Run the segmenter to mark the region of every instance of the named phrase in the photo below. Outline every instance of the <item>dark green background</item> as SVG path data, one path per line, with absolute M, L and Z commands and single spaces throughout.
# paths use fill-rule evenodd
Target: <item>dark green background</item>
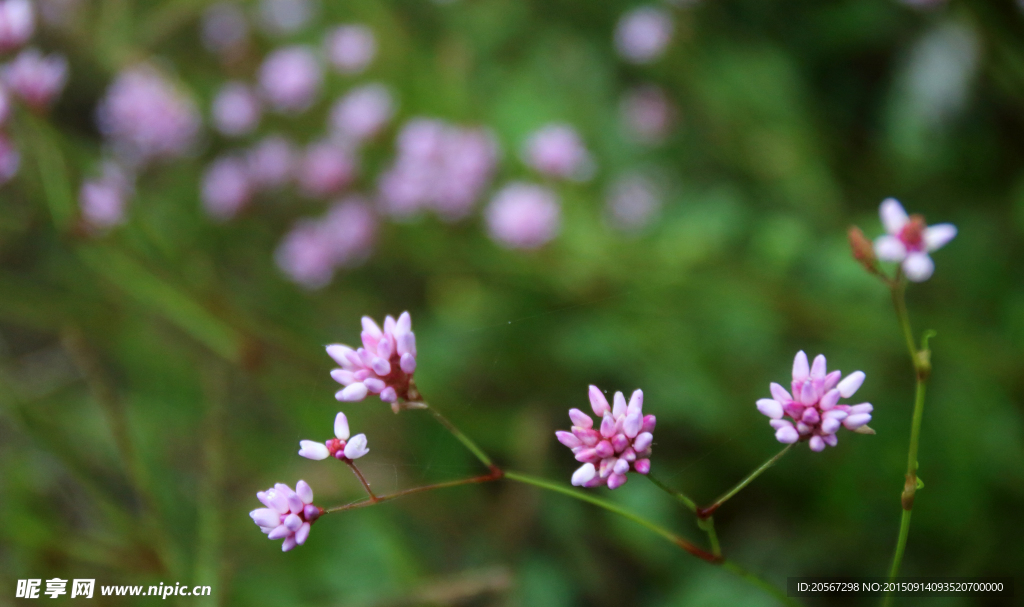
M 322 206 L 290 196 L 264 202 L 227 226 L 212 225 L 196 198 L 203 163 L 228 145 L 211 136 L 199 158 L 159 167 L 144 174 L 126 226 L 93 241 L 70 229 L 77 183 L 100 158 L 92 110 L 117 68 L 149 54 L 172 68 L 205 108 L 225 74 L 196 42 L 202 0 L 90 1 L 70 32 L 44 32 L 41 44 L 70 55 L 70 87 L 49 119 L 18 116 L 13 134 L 24 152 L 22 175 L 0 193 L 0 605 L 12 599 L 17 578 L 96 578 L 97 584 L 177 582 L 214 585 L 211 599 L 180 599 L 178 604 L 345 605 L 431 604 L 424 590 L 456 589 L 467 580 L 499 590 L 470 596 L 471 605 L 770 605 L 770 597 L 630 523 L 580 503 L 509 483 L 446 490 L 327 518 L 315 525 L 307 544 L 284 556 L 247 517 L 259 488 L 305 478 L 324 507 L 356 499 L 360 489 L 345 467 L 295 456 L 299 438 L 326 439 L 337 408 L 324 343 L 358 341 L 359 316 L 411 311 L 420 353 L 417 380 L 426 397 L 504 465 L 567 481 L 577 462 L 553 439 L 570 406 L 584 407 L 589 382 L 611 390 L 645 389 L 645 410 L 659 416 L 652 470 L 706 503 L 780 448 L 754 401 L 767 396 L 769 381 L 786 381 L 794 352 L 826 353 L 831 367 L 868 374 L 858 398 L 875 404 L 874 437 L 841 431 L 839 447 L 816 454 L 801 446 L 722 509 L 716 519 L 726 555 L 780 584 L 797 575 L 885 575 L 896 540 L 914 380 L 886 290 L 849 258 L 845 233 L 852 222 L 878 235 L 877 203 L 891 195 L 932 222 L 954 222 L 960 235 L 935 256 L 936 276 L 908 293 L 915 329 L 937 331 L 920 456 L 922 479 L 903 570 L 906 575 L 992 575 L 1020 573 L 1024 555 L 1024 381 L 1024 259 L 1024 19 L 1012 1 L 954 1 L 933 11 L 915 11 L 889 0 L 819 1 L 707 0 L 693 9 L 674 9 L 677 35 L 665 58 L 647 67 L 628 66 L 616 57 L 610 37 L 626 2 L 466 0 L 442 7 L 422 0 L 323 2 L 322 22 L 364 21 L 376 30 L 382 51 L 365 79 L 329 79 L 330 98 L 357 82 L 382 79 L 396 90 L 403 118 L 422 114 L 493 127 L 505 151 L 499 179 L 529 177 L 516 151 L 526 133 L 552 119 L 576 124 L 599 162 L 591 184 L 559 186 L 565 226 L 558 240 L 537 253 L 507 253 L 488 240 L 478 215 L 456 226 L 429 219 L 384 227 L 371 261 L 311 295 L 286 282 L 272 262 L 273 248 L 294 218 L 322 213 Z M 383 403 L 345 405 L 353 429 L 370 437 L 364 472 L 381 492 L 478 473 L 476 461 L 423 413 L 392 414 Z M 925 35 L 952 24 L 976 35 L 979 57 L 964 107 L 930 123 L 905 84 L 914 47 Z M 603 222 L 603 191 L 614 175 L 636 166 L 662 171 L 672 184 L 661 220 L 640 237 L 622 237 Z M 619 96 L 630 84 L 664 85 L 680 109 L 680 124 L 665 146 L 645 149 L 628 142 L 617 123 Z M 624 489 L 598 492 L 702 543 L 693 520 L 643 478 L 632 476 Z M 310 140 L 321 125 L 326 103 L 297 122 L 271 118 L 264 127 Z M 362 189 L 391 154 L 390 135 L 367 151 Z M 905 604 L 984 605 L 979 599 L 915 600 Z M 122 457 L 128 443 L 138 454 L 134 466 Z

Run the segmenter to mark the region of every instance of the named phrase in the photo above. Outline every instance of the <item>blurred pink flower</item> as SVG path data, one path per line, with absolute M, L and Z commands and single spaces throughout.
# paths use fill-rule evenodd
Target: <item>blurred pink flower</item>
M 255 191 L 268 191 L 282 188 L 290 182 L 293 177 L 298 160 L 298 152 L 290 142 L 279 134 L 265 137 L 246 152 L 246 159 L 251 184 Z
M 44 56 L 38 49 L 30 48 L 20 52 L 13 60 L 2 67 L 2 78 L 8 89 L 28 105 L 36 109 L 44 109 L 52 104 L 64 88 L 68 75 L 68 62 L 62 55 L 54 54 Z
M 336 438 L 327 441 L 323 443 L 314 441 L 304 440 L 300 441 L 300 448 L 299 455 L 314 460 L 322 460 L 331 457 L 341 460 L 354 460 L 365 456 L 369 451 L 365 434 L 359 434 L 350 438 L 350 431 L 347 418 L 343 412 L 339 412 L 335 418 L 334 429 Z
M 379 394 L 381 399 L 392 404 L 392 408 L 397 412 L 399 399 L 408 400 L 413 396 L 410 392 L 412 377 L 416 367 L 416 351 L 415 336 L 411 329 L 411 318 L 408 312 L 403 312 L 397 320 L 390 316 L 385 317 L 383 329 L 367 316 L 362 317 L 363 330 L 361 336 L 363 347 L 356 350 L 344 345 L 336 344 L 326 346 L 327 354 L 342 367 L 331 371 L 332 378 L 346 387 L 335 394 L 337 400 L 347 402 L 361 401 L 370 393 Z
M 594 428 L 594 421 L 589 415 L 576 408 L 570 409 L 569 416 L 573 424 L 571 431 L 557 431 L 556 436 L 560 443 L 572 450 L 576 460 L 584 464 L 572 474 L 572 485 L 588 487 L 606 486 L 610 489 L 615 489 L 627 482 L 626 474 L 631 470 L 646 475 L 650 470 L 650 458 L 656 419 L 653 415 L 642 415 L 643 395 L 641 390 L 635 390 L 627 404 L 622 392 L 615 392 L 611 406 L 602 391 L 592 384 L 588 392 L 592 410 L 601 421 L 598 428 Z
M 324 218 L 318 220 L 306 219 L 299 221 L 285 237 L 276 254 L 278 266 L 295 282 L 309 289 L 317 289 L 328 285 L 337 267 L 356 266 L 368 257 L 375 239 L 377 220 L 368 203 L 358 196 L 349 196 L 335 203 Z
M 640 64 L 649 63 L 661 57 L 672 39 L 674 28 L 672 16 L 667 10 L 650 5 L 630 10 L 620 18 L 615 31 L 615 44 L 620 55 L 629 62 Z
M 922 215 L 908 216 L 901 204 L 895 198 L 887 198 L 880 206 L 880 217 L 887 234 L 876 239 L 874 248 L 877 256 L 880 260 L 900 263 L 904 273 L 910 281 L 920 282 L 929 279 L 934 272 L 934 264 L 928 253 L 942 247 L 954 238 L 957 233 L 956 227 L 949 223 L 927 226 Z
M 661 190 L 651 179 L 639 173 L 630 173 L 619 178 L 612 184 L 609 190 L 606 203 L 609 222 L 616 228 L 625 232 L 637 232 L 648 226 L 657 217 L 662 205 Z
M 335 270 L 334 249 L 320 222 L 308 219 L 303 219 L 296 223 L 285 236 L 275 253 L 275 259 L 278 266 L 292 281 L 310 290 L 320 289 L 330 283 Z
M 101 177 L 84 181 L 79 192 L 80 213 L 87 230 L 96 233 L 104 232 L 124 222 L 127 204 L 134 191 L 133 179 L 128 172 L 115 162 L 109 160 L 104 162 Z
M 639 143 L 648 144 L 654 144 L 662 142 L 667 136 L 672 127 L 676 117 L 676 111 L 664 90 L 656 85 L 644 85 L 632 89 L 623 96 L 620 108 L 623 122 L 630 137 Z
M 183 156 L 192 150 L 200 132 L 201 118 L 194 104 L 158 71 L 150 65 L 143 64 L 127 68 L 120 73 L 108 89 L 97 110 L 97 120 L 100 131 L 111 141 L 122 160 L 140 166 L 152 161 Z
M 333 104 L 329 120 L 330 127 L 342 140 L 358 142 L 371 138 L 380 132 L 391 119 L 395 111 L 394 101 L 387 87 L 378 83 L 371 83 L 354 88 Z
M 258 127 L 262 112 L 260 100 L 253 89 L 242 82 L 232 81 L 221 87 L 213 101 L 212 110 L 213 123 L 216 129 L 224 135 L 233 137 L 249 134 Z
M 838 404 L 839 398 L 849 398 L 860 388 L 866 376 L 859 370 L 841 379 L 841 371 L 827 372 L 825 356 L 818 355 L 810 367 L 806 354 L 800 350 L 794 360 L 792 375 L 792 395 L 776 382 L 770 385 L 772 398 L 757 400 L 757 409 L 771 419 L 770 424 L 776 431 L 775 437 L 780 443 L 789 444 L 807 440 L 812 451 L 822 451 L 826 445 L 834 447 L 837 443 L 836 431 L 842 426 L 860 433 L 875 433 L 865 425 L 871 420 L 872 405 L 868 403 L 853 405 Z
M 357 168 L 356 161 L 349 149 L 335 143 L 323 141 L 311 144 L 307 147 L 298 167 L 296 179 L 301 190 L 309 197 L 325 197 L 339 192 L 351 183 L 356 176 Z
M 485 212 L 485 216 L 490 236 L 499 244 L 507 248 L 520 249 L 534 249 L 542 246 L 554 238 L 560 230 L 560 205 L 554 192 L 544 187 L 522 182 L 512 182 L 496 193 Z
M 5 87 L 0 84 L 0 127 L 4 126 L 10 117 L 12 109 L 12 101 Z
M 259 17 L 264 29 L 269 33 L 275 35 L 285 35 L 298 32 L 312 21 L 319 9 L 318 3 L 313 0 L 262 0 L 260 4 Z
M 331 249 L 333 264 L 338 267 L 349 267 L 358 265 L 368 258 L 375 240 L 378 221 L 368 202 L 359 196 L 352 195 L 335 202 L 322 221 L 322 229 Z
M 532 169 L 549 176 L 583 181 L 590 178 L 594 171 L 594 162 L 575 129 L 567 124 L 554 123 L 546 125 L 532 134 L 523 147 L 523 159 Z
M 325 44 L 328 61 L 339 73 L 353 75 L 365 70 L 375 57 L 377 49 L 376 39 L 371 29 L 363 25 L 357 24 L 349 24 L 336 27 L 328 33 Z
M 35 29 L 35 15 L 32 3 L 28 0 L 0 0 L 0 53 L 11 51 L 25 44 L 33 36 Z
M 325 512 L 313 504 L 313 491 L 305 481 L 299 480 L 294 491 L 282 482 L 265 491 L 258 492 L 257 497 L 265 507 L 251 511 L 249 515 L 265 534 L 272 540 L 283 539 L 282 551 L 288 551 L 299 545 L 304 544 L 308 537 L 311 525 Z
M 234 2 L 219 2 L 207 8 L 203 15 L 201 23 L 201 39 L 206 49 L 212 53 L 219 55 L 233 53 L 245 45 L 249 35 L 249 26 L 245 14 L 239 5 Z
M 287 114 L 297 114 L 305 111 L 314 103 L 320 91 L 323 77 L 321 66 L 313 52 L 305 46 L 289 46 L 274 51 L 266 57 L 259 71 L 260 88 L 265 99 L 276 111 Z
M 210 217 L 218 221 L 226 221 L 235 217 L 251 201 L 253 190 L 250 182 L 248 167 L 243 159 L 233 156 L 222 156 L 214 161 L 207 169 L 203 179 L 202 190 L 203 208 Z
M 19 169 L 21 159 L 20 154 L 6 135 L 0 132 L 0 186 L 4 185 L 12 179 L 17 173 Z
M 489 182 L 497 161 L 498 152 L 496 142 L 490 132 L 483 129 L 462 128 L 434 119 L 417 118 L 406 123 L 399 133 L 396 142 L 397 156 L 391 167 L 380 176 L 378 184 L 384 210 L 393 217 L 404 218 L 426 209 L 436 211 L 444 221 L 456 221 L 467 216 L 483 190 Z

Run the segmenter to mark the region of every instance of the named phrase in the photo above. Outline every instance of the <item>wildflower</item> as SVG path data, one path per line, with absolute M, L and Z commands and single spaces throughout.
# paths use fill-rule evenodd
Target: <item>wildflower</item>
M 335 394 L 336 400 L 350 402 L 363 400 L 368 393 L 379 394 L 382 401 L 392 403 L 392 409 L 397 412 L 399 399 L 406 401 L 419 399 L 419 395 L 412 381 L 416 365 L 416 352 L 415 337 L 411 329 L 411 318 L 408 312 L 403 312 L 397 320 L 387 315 L 382 329 L 368 315 L 362 318 L 363 329 L 361 336 L 363 347 L 356 350 L 344 345 L 336 344 L 327 346 L 327 353 L 342 367 L 331 372 L 332 378 L 346 387 Z
M 315 198 L 335 194 L 350 184 L 356 176 L 356 160 L 348 149 L 338 144 L 326 141 L 320 141 L 309 145 L 299 163 L 296 177 L 299 187 L 307 196 Z
M 627 482 L 626 474 L 631 470 L 646 475 L 650 470 L 650 458 L 656 419 L 653 415 L 642 415 L 643 392 L 635 389 L 627 405 L 623 392 L 615 392 L 612 407 L 600 389 L 593 385 L 589 386 L 589 398 L 593 412 L 602 421 L 595 429 L 593 418 L 575 407 L 568 412 L 573 425 L 570 431 L 556 431 L 556 437 L 561 443 L 572 450 L 576 460 L 584 464 L 571 475 L 573 486 L 592 487 L 607 485 L 609 489 L 615 489 Z
M 233 137 L 247 134 L 251 132 L 258 126 L 261 116 L 262 108 L 258 97 L 249 86 L 240 82 L 229 82 L 222 87 L 214 99 L 212 109 L 212 117 L 215 128 L 224 135 Z
M 909 217 L 900 203 L 895 198 L 888 198 L 880 205 L 880 217 L 887 234 L 876 239 L 874 245 L 877 258 L 886 261 L 899 262 L 904 272 L 911 281 L 920 282 L 928 279 L 934 271 L 934 264 L 928 253 L 942 247 L 955 237 L 957 233 L 956 227 L 948 223 L 929 226 L 925 224 L 923 216 L 915 214 Z
M 283 539 L 282 551 L 288 551 L 299 545 L 304 544 L 308 537 L 311 525 L 325 512 L 313 504 L 313 491 L 305 481 L 299 480 L 294 490 L 282 483 L 278 483 L 272 488 L 257 493 L 257 497 L 266 507 L 253 510 L 249 514 L 252 519 L 271 540 Z
M 143 64 L 130 67 L 120 72 L 97 109 L 97 119 L 100 131 L 111 140 L 122 159 L 135 165 L 142 165 L 154 160 L 184 156 L 192 149 L 200 131 L 201 118 L 193 102 L 176 88 L 163 74 L 150 65 Z
M 660 189 L 651 179 L 640 173 L 629 173 L 617 179 L 610 187 L 606 202 L 608 219 L 615 228 L 625 232 L 638 232 L 651 224 L 658 214 L 662 205 L 662 197 Z
M 50 105 L 61 92 L 66 84 L 68 68 L 67 60 L 61 55 L 55 54 L 44 56 L 38 49 L 30 48 L 19 53 L 14 60 L 3 66 L 2 74 L 4 83 L 14 94 L 31 107 L 38 110 L 44 109 Z
M 275 252 L 275 260 L 279 268 L 294 282 L 310 290 L 321 289 L 331 282 L 335 269 L 333 249 L 320 223 L 309 219 L 302 219 L 293 226 Z
M 6 88 L 0 85 L 0 127 L 4 126 L 11 114 L 11 100 Z
M 664 53 L 673 36 L 674 25 L 670 14 L 666 10 L 652 6 L 643 6 L 625 13 L 620 19 L 615 30 L 615 44 L 620 56 L 633 63 L 640 64 L 648 63 L 657 59 Z
M 655 85 L 643 85 L 630 90 L 624 95 L 620 104 L 620 112 L 622 121 L 630 138 L 642 144 L 656 144 L 662 142 L 668 135 L 676 118 L 676 110 L 663 89 Z
M 775 437 L 780 443 L 789 444 L 807 440 L 812 451 L 822 451 L 826 446 L 835 446 L 837 442 L 836 432 L 842 426 L 859 433 L 874 434 L 866 424 L 871 420 L 872 405 L 868 403 L 853 405 L 838 404 L 839 398 L 849 398 L 860 388 L 866 376 L 859 370 L 841 379 L 841 372 L 837 370 L 827 374 L 825 357 L 819 354 L 809 368 L 806 353 L 800 350 L 795 357 L 792 374 L 792 395 L 777 383 L 770 383 L 772 398 L 757 400 L 757 409 L 771 419 L 770 424 L 776 431 Z
M 343 412 L 339 412 L 335 418 L 334 431 L 336 437 L 323 443 L 307 440 L 300 441 L 300 447 L 299 455 L 314 460 L 321 460 L 331 457 L 341 460 L 354 460 L 362 457 L 368 453 L 366 434 L 359 434 L 350 438 L 350 431 L 347 418 Z
M 32 4 L 29 0 L 0 0 L 0 52 L 10 51 L 24 45 L 32 36 L 35 29 L 35 17 Z
M 7 136 L 0 132 L 0 187 L 13 178 L 19 170 L 21 157 L 18 151 Z
M 103 165 L 102 173 L 99 178 L 87 180 L 82 184 L 79 195 L 79 200 L 81 215 L 87 229 L 96 232 L 102 232 L 124 222 L 127 203 L 134 190 L 131 176 L 119 165 L 112 161 L 106 161 Z
M 264 138 L 247 151 L 245 157 L 252 186 L 256 190 L 262 191 L 275 190 L 283 187 L 292 179 L 297 162 L 297 153 L 290 141 L 279 135 L 272 135 Z
M 576 131 L 571 126 L 564 124 L 549 124 L 538 130 L 529 137 L 523 150 L 524 161 L 534 169 L 543 174 L 555 177 L 585 181 L 593 175 L 594 163 Z
M 343 140 L 359 142 L 373 137 L 387 125 L 395 111 L 394 102 L 388 89 L 380 84 L 374 83 L 356 87 L 336 102 L 332 108 L 329 121 L 332 128 Z
M 204 13 L 201 22 L 201 37 L 204 47 L 210 52 L 218 55 L 235 53 L 245 45 L 249 35 L 249 27 L 245 14 L 238 5 L 228 2 L 219 2 L 209 7 Z
M 295 282 L 310 289 L 322 288 L 329 283 L 336 268 L 356 266 L 368 257 L 374 243 L 377 226 L 377 219 L 367 202 L 359 196 L 352 195 L 337 201 L 321 220 L 303 219 L 290 231 L 278 249 L 276 257 L 279 266 Z
M 328 34 L 325 45 L 328 60 L 339 73 L 350 75 L 357 74 L 365 70 L 374 58 L 377 49 L 376 40 L 372 31 L 365 25 L 351 24 L 336 27 Z
M 259 15 L 262 26 L 269 33 L 275 35 L 286 35 L 295 33 L 299 31 L 312 21 L 318 11 L 318 4 L 310 0 L 262 0 L 259 9 Z
M 444 221 L 457 221 L 467 216 L 483 190 L 489 182 L 498 159 L 498 149 L 492 134 L 484 129 L 458 127 L 439 120 L 418 118 L 405 123 L 396 140 L 398 154 L 393 166 L 382 174 L 378 184 L 385 213 L 400 218 L 408 217 L 422 209 L 434 210 Z
M 553 239 L 559 233 L 561 209 L 556 195 L 550 190 L 541 186 L 520 182 L 513 182 L 502 189 L 495 195 L 486 211 L 486 219 L 490 235 L 497 243 L 505 247 L 515 249 L 537 249 Z
M 203 178 L 202 191 L 202 197 L 203 207 L 209 216 L 218 221 L 225 221 L 233 218 L 251 201 L 252 193 L 247 164 L 242 159 L 234 156 L 224 156 L 214 161 L 208 168 Z
M 321 87 L 323 75 L 319 62 L 311 50 L 303 46 L 290 46 L 273 51 L 264 61 L 259 70 L 260 89 L 266 100 L 277 112 L 288 114 L 297 114 L 306 110 L 314 103 Z

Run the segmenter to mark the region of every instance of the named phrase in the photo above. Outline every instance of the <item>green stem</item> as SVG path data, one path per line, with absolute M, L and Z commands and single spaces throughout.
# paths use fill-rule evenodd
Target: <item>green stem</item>
M 713 517 L 710 516 L 705 519 L 698 519 L 698 526 L 707 533 L 713 554 L 720 557 L 722 556 L 722 552 L 715 528 Z
M 716 500 L 714 503 L 707 507 L 698 509 L 696 513 L 700 518 L 708 518 L 723 504 L 734 496 L 774 464 L 793 447 L 794 443 L 786 446 L 777 454 L 765 462 L 731 489 Z
M 483 464 L 493 471 L 497 469 L 491 460 L 475 442 L 462 432 L 436 409 L 431 406 L 424 403 L 425 409 L 443 426 L 457 439 Z
M 773 585 L 767 581 L 746 570 L 730 560 L 723 560 L 720 565 L 727 570 L 744 579 L 775 597 L 782 604 L 794 607 L 798 607 L 802 604 L 793 598 L 788 596 L 785 591 Z
M 721 558 L 707 552 L 670 531 L 613 503 L 581 491 L 566 487 L 561 484 L 513 471 L 505 471 L 505 478 L 559 493 L 597 506 L 619 515 L 647 528 L 695 556 L 710 563 L 717 564 L 721 562 Z
M 370 501 L 375 503 L 379 499 L 373 492 L 368 482 L 363 475 L 354 462 L 347 459 L 346 463 L 360 482 L 363 488 L 366 492 Z
M 919 445 L 926 391 L 926 382 L 930 374 L 930 357 L 925 343 L 922 350 L 918 350 L 914 344 L 913 335 L 905 300 L 905 283 L 898 274 L 896 279 L 891 285 L 892 297 L 898 320 L 907 343 L 916 378 L 915 402 L 913 411 L 904 487 L 901 497 L 902 513 L 897 543 L 889 573 L 890 580 L 894 579 L 899 573 L 909 534 L 912 510 L 919 481 L 917 475 Z M 891 604 L 892 596 L 888 594 L 882 603 L 886 605 Z
M 438 489 L 448 488 L 457 486 L 495 481 L 501 479 L 503 475 L 500 470 L 495 473 L 474 477 L 416 487 L 396 492 L 391 494 L 381 495 L 323 510 L 324 514 L 339 512 L 366 507 L 410 495 Z
M 895 279 L 890 282 L 890 287 L 893 303 L 909 353 L 916 371 L 919 366 L 918 352 L 914 343 L 913 334 L 906 305 L 905 298 L 906 282 L 902 275 L 902 270 L 898 270 Z
M 697 505 L 693 500 L 683 493 L 670 487 L 656 477 L 655 475 L 648 473 L 646 476 L 648 480 L 663 491 L 674 497 L 685 505 L 691 512 L 696 513 L 697 511 Z

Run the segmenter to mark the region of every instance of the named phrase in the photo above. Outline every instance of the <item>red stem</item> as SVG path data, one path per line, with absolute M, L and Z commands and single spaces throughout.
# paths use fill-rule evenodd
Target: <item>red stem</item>
M 504 475 L 503 471 L 495 467 L 490 474 L 463 479 L 422 486 L 403 490 L 390 494 L 373 497 L 355 502 L 326 509 L 324 514 L 360 508 L 368 506 L 413 494 L 432 490 L 471 484 L 475 484 L 500 480 Z

